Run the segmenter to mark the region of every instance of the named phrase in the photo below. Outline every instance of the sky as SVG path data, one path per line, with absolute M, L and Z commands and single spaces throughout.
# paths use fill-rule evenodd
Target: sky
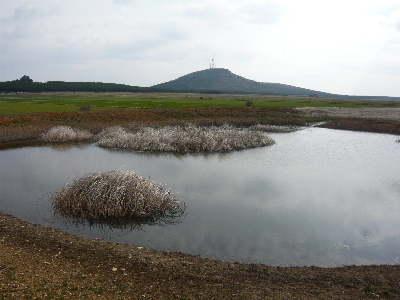
M 228 69 L 235 74 L 260 82 L 276 82 L 331 93 L 347 95 L 361 95 L 400 96 L 400 0 L 334 0 L 252 0 L 248 1 L 228 0 L 72 0 L 65 1 L 53 0 L 0 0 L 0 81 L 16 80 L 27 74 L 33 81 L 44 82 L 53 80 L 111 82 L 145 87 L 172 80 L 189 73 L 209 68 L 213 57 L 216 67 Z

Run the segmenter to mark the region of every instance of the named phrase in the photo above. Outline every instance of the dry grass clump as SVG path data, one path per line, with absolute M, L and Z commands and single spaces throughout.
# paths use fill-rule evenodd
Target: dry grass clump
M 134 131 L 129 131 L 121 127 L 115 127 L 109 128 L 101 132 L 97 137 L 97 145 L 104 147 L 129 149 L 141 151 L 164 152 L 184 153 L 193 152 L 224 152 L 271 145 L 275 143 L 275 141 L 261 132 L 247 129 L 240 129 L 226 124 L 220 127 L 213 126 L 207 127 L 200 127 L 192 124 L 184 126 L 167 126 L 160 128 L 146 127 L 142 127 Z
M 56 211 L 70 215 L 78 218 L 87 219 L 104 219 L 127 218 L 149 218 L 165 216 L 172 217 L 182 215 L 185 207 L 184 203 L 178 200 L 165 189 L 151 181 L 140 176 L 136 172 L 124 171 L 119 170 L 101 173 L 90 174 L 76 180 L 72 183 L 53 195 L 53 206 Z
M 73 142 L 81 142 L 90 140 L 93 138 L 93 134 L 88 131 L 69 127 L 70 126 L 58 126 L 51 129 L 47 132 L 41 135 L 41 139 L 46 142 L 58 143 Z
M 258 131 L 274 133 L 284 133 L 293 132 L 299 129 L 297 128 L 299 127 L 289 126 L 281 126 L 271 125 L 257 124 L 249 127 L 250 130 L 254 131 Z

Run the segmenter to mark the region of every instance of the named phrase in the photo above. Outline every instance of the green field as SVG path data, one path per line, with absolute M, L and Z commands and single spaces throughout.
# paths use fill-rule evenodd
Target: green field
M 166 109 L 198 108 L 205 107 L 242 107 L 246 106 L 246 102 L 250 99 L 253 107 L 262 108 L 287 106 L 296 107 L 400 107 L 400 101 L 358 100 L 324 98 L 271 96 L 249 95 L 210 95 L 192 94 L 138 93 L 55 93 L 40 94 L 21 93 L 17 94 L 6 94 L 0 95 L 0 114 L 15 114 L 39 112 L 79 111 L 82 106 L 90 105 L 92 110 L 135 109 L 155 108 Z

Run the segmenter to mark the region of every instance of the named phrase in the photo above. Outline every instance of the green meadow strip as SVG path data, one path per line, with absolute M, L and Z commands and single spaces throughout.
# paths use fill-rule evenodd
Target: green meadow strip
M 82 106 L 91 106 L 91 110 L 134 109 L 154 108 L 161 109 L 176 109 L 191 108 L 214 107 L 243 107 L 270 108 L 286 106 L 293 107 L 400 107 L 400 101 L 356 100 L 301 97 L 293 97 L 250 95 L 212 95 L 190 94 L 119 94 L 117 93 L 111 94 L 83 93 L 79 94 L 72 93 L 58 94 L 14 94 L 10 95 L 6 94 L 0 95 L 0 114 L 15 114 L 37 112 L 79 111 Z

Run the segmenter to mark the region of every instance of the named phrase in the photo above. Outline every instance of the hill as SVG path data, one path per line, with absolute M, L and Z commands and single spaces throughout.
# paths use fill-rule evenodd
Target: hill
M 247 79 L 231 72 L 230 70 L 221 68 L 211 68 L 205 70 L 197 71 L 168 82 L 152 86 L 152 88 L 157 88 L 168 89 L 176 91 L 182 90 L 189 91 L 195 91 L 210 92 L 215 91 L 235 93 L 249 93 L 271 95 L 306 95 L 304 96 L 315 95 L 325 97 L 332 97 L 339 96 L 331 94 L 277 83 L 263 83 Z
M 350 99 L 379 100 L 400 100 L 400 97 L 376 96 L 354 96 L 333 94 L 277 83 L 267 83 L 250 80 L 232 73 L 230 70 L 221 68 L 210 68 L 185 75 L 174 80 L 149 87 L 132 86 L 123 84 L 96 82 L 66 82 L 62 81 L 34 82 L 30 77 L 25 75 L 19 80 L 0 82 L 0 93 L 19 92 L 26 92 L 30 93 L 41 92 L 113 92 L 146 93 L 162 92 L 171 93 L 199 93 L 222 94 L 245 94 L 278 95 L 305 96 Z

